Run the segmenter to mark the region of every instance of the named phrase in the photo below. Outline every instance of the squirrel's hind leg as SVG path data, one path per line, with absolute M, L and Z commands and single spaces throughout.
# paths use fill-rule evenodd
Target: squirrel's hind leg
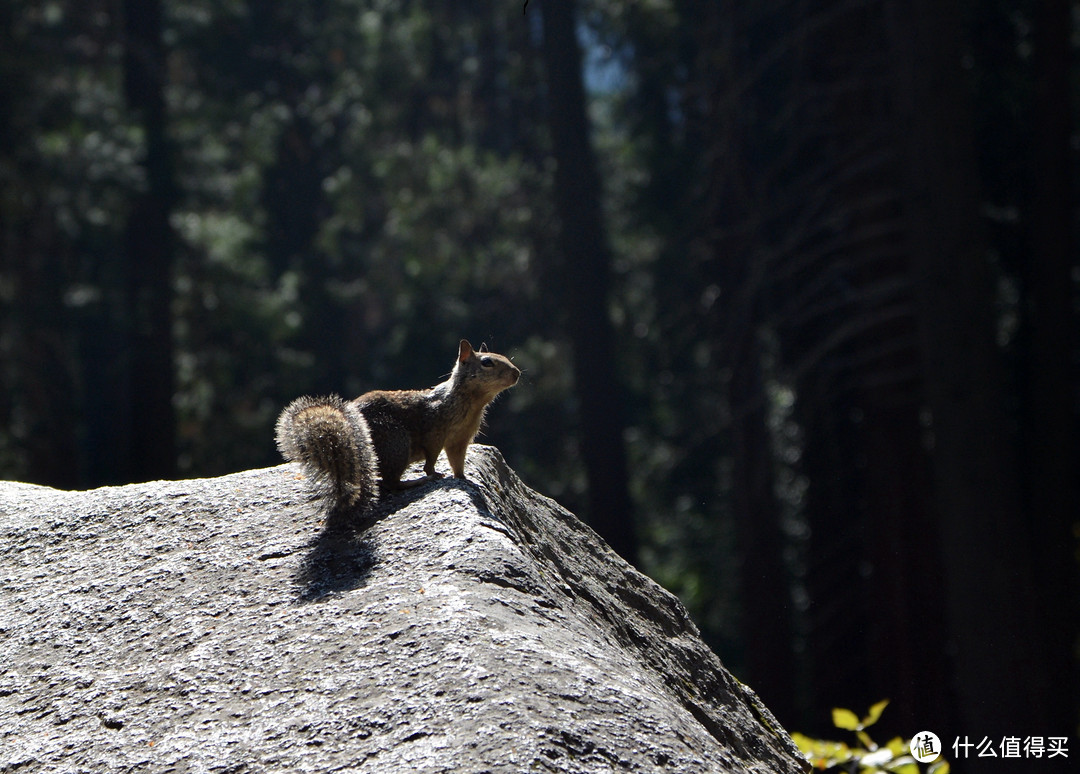
M 404 470 L 399 474 L 394 482 L 387 482 L 384 478 L 383 486 L 388 488 L 401 490 L 411 488 L 443 477 L 443 475 L 435 470 L 434 465 L 439 453 L 437 452 L 433 455 L 425 453 L 425 457 L 424 476 L 414 479 L 402 480 L 400 475 L 404 475 Z
M 444 475 L 435 470 L 435 463 L 441 450 L 436 450 L 433 454 L 429 451 L 425 451 L 424 477 L 403 481 L 399 479 L 393 487 L 400 489 L 411 488 L 431 481 L 440 479 Z

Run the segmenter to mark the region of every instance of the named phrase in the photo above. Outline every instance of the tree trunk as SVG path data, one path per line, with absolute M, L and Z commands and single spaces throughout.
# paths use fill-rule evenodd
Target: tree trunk
M 17 278 L 18 292 L 13 299 L 11 311 L 13 327 L 21 329 L 14 338 L 15 405 L 21 404 L 25 425 L 22 429 L 26 460 L 25 476 L 27 481 L 43 485 L 74 488 L 80 483 L 78 454 L 76 444 L 77 412 L 76 385 L 72 376 L 72 355 L 67 326 L 70 311 L 63 304 L 63 264 L 54 251 L 63 250 L 49 235 L 47 227 L 31 229 L 41 238 L 32 240 L 12 274 Z
M 60 120 L 53 112 L 43 119 L 43 111 L 58 100 L 52 95 L 44 99 L 34 91 L 53 81 L 42 73 L 66 71 L 65 51 L 51 49 L 26 34 L 24 4 L 4 3 L 0 5 L 0 145 L 0 287 L 4 303 L 0 303 L 0 462 L 6 477 L 18 477 L 33 483 L 73 489 L 79 482 L 77 389 L 70 331 L 71 310 L 64 300 L 72 262 L 70 244 L 56 227 L 52 182 L 41 168 L 35 144 L 40 142 L 40 122 Z
M 906 141 L 907 207 L 928 407 L 932 413 L 933 459 L 946 585 L 951 650 L 955 653 L 955 685 L 963 727 L 959 732 L 999 740 L 1007 736 L 1062 734 L 1072 728 L 1046 715 L 1049 688 L 1044 669 L 1041 625 L 1029 604 L 1033 598 L 1030 544 L 1023 520 L 1014 441 L 1005 409 L 1005 370 L 995 343 L 994 284 L 979 220 L 972 128 L 960 66 L 961 2 L 918 0 L 914 4 L 890 3 L 900 119 L 898 130 Z M 1015 771 L 1043 770 L 1048 761 L 1021 761 Z M 965 761 L 973 771 L 982 760 Z
M 1073 391 L 1076 384 L 1074 291 L 1075 245 L 1071 224 L 1074 208 L 1070 146 L 1070 2 L 1066 0 L 1042 0 L 1035 18 L 1035 147 L 1032 168 L 1033 209 L 1033 242 L 1026 273 L 1028 326 L 1026 371 L 1028 376 L 1028 441 L 1027 445 L 1029 508 L 1037 561 L 1034 566 L 1036 589 L 1054 589 L 1053 595 L 1043 592 L 1040 602 L 1048 648 L 1048 670 L 1059 687 L 1048 700 L 1047 715 L 1067 721 L 1062 728 L 1075 728 L 1078 719 L 1076 647 L 1077 641 L 1078 591 L 1074 525 L 1078 513 L 1076 427 Z
M 172 148 L 167 138 L 164 87 L 166 67 L 162 30 L 162 10 L 160 0 L 124 0 L 123 9 L 125 26 L 124 87 L 128 105 L 141 123 L 145 134 L 145 189 L 137 196 L 130 214 L 125 237 L 127 268 L 127 291 L 129 350 L 127 386 L 130 407 L 129 440 L 130 447 L 129 480 L 173 477 L 176 471 L 173 354 L 171 290 L 174 238 L 169 219 L 175 196 Z
M 582 57 L 575 31 L 575 4 L 570 0 L 547 0 L 541 6 L 544 37 L 543 52 L 547 72 L 549 125 L 556 164 L 554 191 L 556 209 L 562 226 L 558 236 L 563 269 L 549 286 L 561 295 L 567 312 L 581 427 L 581 447 L 589 485 L 589 521 L 619 554 L 633 563 L 636 553 L 623 433 L 625 426 L 623 396 L 616 364 L 613 327 L 607 310 L 610 281 L 610 252 L 602 218 L 600 181 L 589 137 L 582 73 Z
M 777 463 L 770 443 L 763 378 L 760 349 L 756 346 L 751 349 L 758 362 L 742 362 L 732 387 L 734 404 L 753 407 L 737 415 L 732 424 L 733 503 L 738 525 L 742 609 L 746 670 L 745 681 L 752 686 L 782 722 L 789 725 L 796 721 L 797 699 L 791 578 L 783 557 L 787 540 L 782 530 L 780 508 L 775 491 L 774 469 Z

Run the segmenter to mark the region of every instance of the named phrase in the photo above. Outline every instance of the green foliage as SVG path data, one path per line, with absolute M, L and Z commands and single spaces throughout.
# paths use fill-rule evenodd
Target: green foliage
M 551 255 L 550 171 L 540 152 L 544 123 L 531 29 L 507 4 L 434 6 L 353 0 L 306 4 L 165 0 L 163 37 L 168 50 L 168 132 L 175 148 L 179 200 L 170 220 L 180 243 L 173 276 L 180 470 L 187 475 L 209 475 L 277 461 L 271 438 L 275 411 L 297 393 L 431 385 L 449 369 L 458 338 L 467 336 L 529 361 L 544 390 L 518 390 L 508 411 L 537 432 L 516 441 L 537 486 L 580 493 L 566 439 L 574 434 L 545 415 L 566 417 L 569 391 L 565 358 L 551 357 L 555 321 L 537 287 L 538 264 Z M 23 455 L 48 460 L 67 477 L 52 483 L 87 485 L 111 481 L 124 425 L 124 223 L 143 185 L 140 163 L 147 142 L 123 104 L 120 6 L 59 0 L 13 3 L 0 0 L 0 147 L 0 296 L 13 312 L 0 319 L 3 391 L 0 407 L 0 461 L 5 476 L 41 476 Z M 76 461 L 56 453 L 64 443 L 78 446 Z M 493 433 L 511 418 L 493 411 Z
M 876 772 L 898 774 L 949 774 L 949 763 L 942 757 L 922 767 L 910 754 L 910 741 L 897 737 L 882 745 L 876 744 L 865 730 L 877 722 L 889 701 L 885 699 L 874 704 L 866 716 L 861 719 L 849 709 L 837 708 L 832 709 L 833 724 L 839 729 L 853 732 L 861 746 L 852 746 L 843 742 L 815 739 L 799 733 L 793 733 L 791 737 L 816 770 L 836 772 Z
M 169 2 L 166 35 L 171 55 L 170 122 L 182 160 L 179 167 L 184 198 L 172 221 L 183 243 L 176 280 L 181 468 L 189 474 L 211 474 L 277 460 L 269 433 L 277 408 L 296 393 L 333 390 L 351 395 L 378 386 L 420 387 L 438 380 L 461 336 L 500 335 L 488 343 L 503 350 L 535 333 L 525 313 L 535 302 L 534 264 L 545 219 L 546 172 L 521 153 L 531 142 L 508 134 L 500 145 L 492 121 L 533 91 L 518 26 L 506 27 L 507 8 L 485 6 L 461 11 L 358 0 L 337 0 L 308 7 L 288 4 Z

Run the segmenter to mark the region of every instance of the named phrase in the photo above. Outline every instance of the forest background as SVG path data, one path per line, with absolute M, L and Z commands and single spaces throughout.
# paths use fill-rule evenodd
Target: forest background
M 418 3 L 381 0 L 0 0 L 0 476 L 73 489 L 174 476 L 206 476 L 279 463 L 271 427 L 282 405 L 299 394 L 430 386 L 449 370 L 460 337 L 513 356 L 525 377 L 493 410 L 486 434 L 529 484 L 589 520 L 618 551 L 684 599 L 709 642 L 789 728 L 828 733 L 828 708 L 892 700 L 881 726 L 907 736 L 927 727 L 945 737 L 1077 736 L 1078 330 L 1076 224 L 1077 4 L 1060 0 L 766 0 L 738 3 L 685 0 Z M 1047 761 L 1018 761 L 1009 771 L 1049 771 Z

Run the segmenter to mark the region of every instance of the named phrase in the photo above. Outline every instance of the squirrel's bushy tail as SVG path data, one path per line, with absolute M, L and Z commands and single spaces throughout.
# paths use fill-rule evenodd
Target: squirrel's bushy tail
M 276 440 L 278 448 L 287 460 L 300 462 L 316 486 L 327 499 L 332 510 L 357 506 L 364 509 L 377 499 L 377 465 L 366 420 L 354 403 L 344 400 L 335 394 L 324 397 L 301 397 L 289 404 L 281 414 L 276 425 Z

